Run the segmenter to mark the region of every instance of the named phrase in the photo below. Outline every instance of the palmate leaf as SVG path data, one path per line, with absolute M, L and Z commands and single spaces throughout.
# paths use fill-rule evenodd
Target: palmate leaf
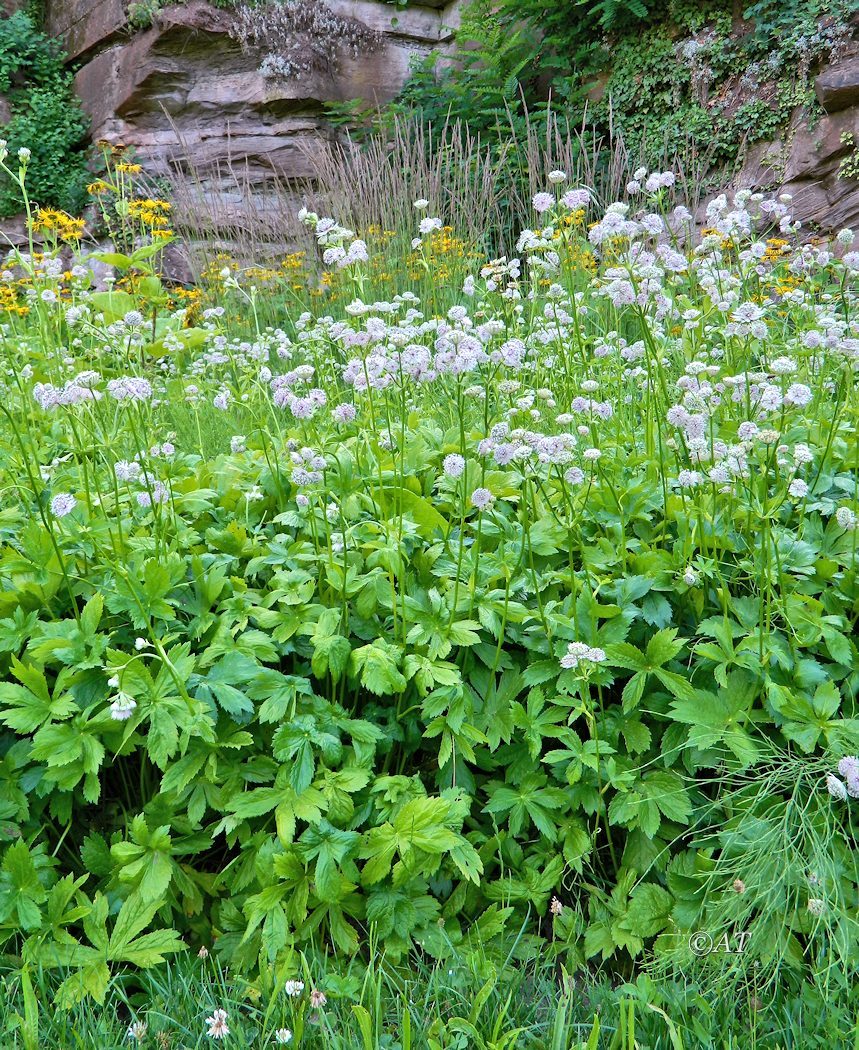
M 332 733 L 319 727 L 315 718 L 311 715 L 302 715 L 277 729 L 272 741 L 272 754 L 279 762 L 288 763 L 288 775 L 294 790 L 299 794 L 311 785 L 316 768 L 317 750 L 328 762 L 336 763 L 342 755 L 342 745 L 338 737 Z
M 627 930 L 638 938 L 645 939 L 656 935 L 669 924 L 673 898 L 668 891 L 653 883 L 640 883 L 632 893 L 626 914 L 619 924 L 622 929 Z
M 687 745 L 704 751 L 716 747 L 728 748 L 743 766 L 750 764 L 759 756 L 760 749 L 745 727 L 757 687 L 753 680 L 746 679 L 739 672 L 729 676 L 729 687 L 718 695 L 698 689 L 691 698 L 679 698 L 671 704 L 670 715 L 673 720 L 689 724 Z
M 795 742 L 805 753 L 811 753 L 823 738 L 827 745 L 832 744 L 842 730 L 856 730 L 857 721 L 835 717 L 842 703 L 841 695 L 836 684 L 830 680 L 819 684 L 811 697 L 771 683 L 768 693 L 774 707 L 785 720 L 781 728 L 786 738 Z
M 41 905 L 46 901 L 48 895 L 39 878 L 38 872 L 26 842 L 18 841 L 6 849 L 0 868 L 0 923 L 7 923 L 26 931 L 37 929 L 42 923 Z
M 400 939 L 408 938 L 416 931 L 437 920 L 440 910 L 439 902 L 427 893 L 427 884 L 424 880 L 417 879 L 398 887 L 382 884 L 373 887 L 367 896 L 367 920 L 375 925 L 376 933 L 383 938 L 394 936 Z
M 350 663 L 352 677 L 359 677 L 362 685 L 376 695 L 388 695 L 402 692 L 406 686 L 406 679 L 398 668 L 402 655 L 400 648 L 382 639 L 352 651 Z
M 104 606 L 104 600 L 101 594 L 96 594 L 86 604 L 80 614 L 79 622 L 72 618 L 55 622 L 41 624 L 38 632 L 28 646 L 28 653 L 40 664 L 58 662 L 81 669 L 102 666 L 102 658 L 108 643 L 108 635 L 97 632 Z
M 9 728 L 20 734 L 32 733 L 47 722 L 69 718 L 79 710 L 73 698 L 62 694 L 51 696 L 44 672 L 35 667 L 24 664 L 13 656 L 10 667 L 12 674 L 23 684 L 17 685 L 7 682 L 0 683 L 0 720 Z
M 130 841 L 116 843 L 110 848 L 111 857 L 120 867 L 118 878 L 121 883 L 133 885 L 144 903 L 161 901 L 173 877 L 173 862 L 171 858 L 171 837 L 169 833 L 169 826 L 165 825 L 150 831 L 143 816 L 134 817 L 130 829 Z
M 18 605 L 10 618 L 0 619 L 0 652 L 17 654 L 34 634 L 39 618 L 37 611 L 26 612 Z
M 677 629 L 666 628 L 659 631 L 650 638 L 644 652 L 628 642 L 613 643 L 606 646 L 607 661 L 610 666 L 623 668 L 635 672 L 624 686 L 622 697 L 624 713 L 635 709 L 641 701 L 649 676 L 654 676 L 673 696 L 693 700 L 696 691 L 687 678 L 675 672 L 668 670 L 664 666 L 677 656 L 685 644 L 685 639 L 677 639 Z
M 562 789 L 549 786 L 547 778 L 543 773 L 530 773 L 519 784 L 490 786 L 489 799 L 484 810 L 497 818 L 506 817 L 511 835 L 517 836 L 529 821 L 550 841 L 555 841 L 558 834 L 558 827 L 553 816 L 554 812 L 566 808 L 570 801 Z
M 365 836 L 358 855 L 367 861 L 362 872 L 362 884 L 373 885 L 388 875 L 396 856 L 400 858 L 394 881 L 396 886 L 416 876 L 431 874 L 437 869 L 441 856 L 449 852 L 463 875 L 472 881 L 476 881 L 482 871 L 482 864 L 467 839 L 447 825 L 451 814 L 451 801 L 441 798 L 421 797 L 407 802 L 391 821 L 370 830 Z M 451 853 L 458 848 L 457 859 Z
M 161 901 L 146 903 L 134 892 L 121 906 L 112 930 L 108 932 L 108 901 L 101 893 L 96 895 L 90 912 L 84 921 L 84 927 L 93 947 L 77 943 L 66 945 L 66 952 L 50 951 L 45 953 L 45 964 L 50 966 L 77 967 L 75 971 L 64 980 L 58 990 L 56 1002 L 63 1009 L 69 1009 L 89 995 L 98 1003 L 104 1002 L 111 975 L 110 964 L 123 963 L 146 969 L 163 963 L 167 955 L 186 950 L 187 946 L 175 930 L 162 928 L 146 933 L 141 932 L 151 925 L 156 913 L 161 906 Z
M 317 895 L 323 900 L 334 901 L 339 900 L 340 876 L 339 866 L 347 857 L 355 855 L 361 838 L 360 833 L 336 828 L 324 819 L 305 831 L 296 844 L 297 853 L 305 862 L 315 860 L 315 883 Z

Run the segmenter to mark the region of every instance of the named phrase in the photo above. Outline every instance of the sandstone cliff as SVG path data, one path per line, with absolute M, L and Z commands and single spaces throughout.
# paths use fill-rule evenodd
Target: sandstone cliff
M 243 48 L 230 34 L 232 13 L 199 0 L 169 5 L 157 12 L 150 27 L 135 32 L 129 24 L 126 0 L 47 0 L 47 31 L 62 40 L 71 61 L 80 66 L 74 84 L 92 121 L 94 139 L 131 146 L 152 175 L 192 176 L 198 193 L 201 189 L 231 223 L 248 221 L 247 211 L 276 207 L 276 196 L 265 192 L 270 181 L 304 178 L 314 174 L 314 151 L 325 149 L 331 135 L 323 110 L 324 103 L 362 100 L 368 105 L 383 103 L 395 96 L 408 76 L 411 58 L 445 46 L 452 40 L 458 1 L 430 0 L 403 8 L 373 0 L 328 0 L 328 7 L 338 16 L 371 31 L 379 43 L 359 54 L 342 53 L 328 66 L 284 79 L 262 75 L 259 53 Z M 259 189 L 249 199 L 248 186 Z
M 74 83 L 93 122 L 94 138 L 131 145 L 152 173 L 187 177 L 192 168 L 196 199 L 202 195 L 230 223 L 256 222 L 269 210 L 282 206 L 282 195 L 266 192 L 272 178 L 288 181 L 313 176 L 318 151 L 327 149 L 332 133 L 324 117 L 323 103 L 359 99 L 371 104 L 384 102 L 395 95 L 407 77 L 411 57 L 452 43 L 460 0 L 428 0 L 402 8 L 376 0 L 327 0 L 337 14 L 376 32 L 380 45 L 354 57 L 346 54 L 335 64 L 298 77 L 272 78 L 260 73 L 260 56 L 242 47 L 230 34 L 230 13 L 200 0 L 162 7 L 149 28 L 134 32 L 128 21 L 127 0 L 47 0 L 47 23 L 79 69 Z M 852 172 L 859 164 L 859 44 L 856 39 L 835 63 L 819 71 L 813 84 L 824 114 L 810 121 L 804 109 L 798 109 L 783 141 L 757 144 L 749 152 L 740 171 L 731 180 L 734 185 L 789 192 L 794 196 L 793 211 L 809 230 L 859 226 L 859 182 Z

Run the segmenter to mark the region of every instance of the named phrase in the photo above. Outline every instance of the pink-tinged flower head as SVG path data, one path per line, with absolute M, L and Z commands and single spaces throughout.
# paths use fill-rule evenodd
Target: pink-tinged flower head
M 58 518 L 62 518 L 72 512 L 77 504 L 75 497 L 69 493 L 59 493 L 51 499 L 51 511 L 54 516 Z
M 356 419 L 357 411 L 354 405 L 347 403 L 336 406 L 331 413 L 335 421 L 341 423 L 350 422 Z
M 539 214 L 543 214 L 553 207 L 555 199 L 551 193 L 545 192 L 537 192 L 532 198 L 532 203 L 535 210 Z
M 859 777 L 859 759 L 855 756 L 849 755 L 841 758 L 837 766 L 839 774 L 843 777 Z
M 493 494 L 486 488 L 481 487 L 474 490 L 471 495 L 471 505 L 481 511 L 490 506 L 494 500 Z
M 566 191 L 561 198 L 561 203 L 571 210 L 577 210 L 587 207 L 591 198 L 588 189 L 578 188 Z
M 446 475 L 452 478 L 457 479 L 461 476 L 465 468 L 465 460 L 461 455 L 455 454 L 451 454 L 446 456 L 443 462 L 443 470 Z
M 113 720 L 118 721 L 125 721 L 130 718 L 137 706 L 136 702 L 132 697 L 125 693 L 120 691 L 110 706 L 110 715 Z
M 327 998 L 321 990 L 317 989 L 312 989 L 310 996 L 310 1002 L 312 1007 L 318 1009 L 324 1007 L 327 1002 Z
M 139 377 L 127 376 L 108 381 L 107 388 L 108 392 L 116 401 L 148 401 L 152 395 L 152 389 L 150 383 L 145 379 Z
M 208 1027 L 207 1035 L 212 1038 L 219 1040 L 227 1037 L 230 1031 L 227 1022 L 228 1015 L 226 1011 L 219 1008 L 214 1011 L 212 1015 L 204 1020 Z

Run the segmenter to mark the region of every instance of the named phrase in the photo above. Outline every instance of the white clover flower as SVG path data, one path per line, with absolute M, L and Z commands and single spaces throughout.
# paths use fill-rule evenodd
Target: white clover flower
M 142 1021 L 133 1021 L 128 1027 L 126 1034 L 128 1039 L 138 1042 L 143 1042 L 146 1036 L 148 1028 L 147 1024 Z
M 220 1008 L 215 1010 L 211 1016 L 206 1018 L 205 1022 L 208 1027 L 207 1035 L 212 1038 L 218 1040 L 226 1038 L 229 1034 L 230 1030 L 227 1023 L 228 1019 L 228 1015 L 225 1010 Z
M 274 1035 L 275 1043 L 279 1045 L 285 1045 L 292 1041 L 293 1035 L 290 1029 L 284 1028 L 280 1028 L 275 1031 Z
M 286 995 L 293 998 L 296 998 L 300 996 L 304 990 L 305 986 L 303 981 L 291 979 L 286 981 L 283 989 Z

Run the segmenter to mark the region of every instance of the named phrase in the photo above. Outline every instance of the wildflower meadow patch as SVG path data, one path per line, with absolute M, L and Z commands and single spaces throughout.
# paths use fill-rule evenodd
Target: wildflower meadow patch
M 342 975 L 371 950 L 395 970 L 416 958 L 445 970 L 470 958 L 500 975 L 540 957 L 562 981 L 597 972 L 710 982 L 725 998 L 760 1010 L 782 981 L 805 987 L 816 1004 L 847 994 L 857 946 L 856 810 L 859 786 L 857 616 L 859 257 L 851 230 L 817 244 L 791 222 L 789 201 L 743 192 L 710 202 L 703 231 L 675 199 L 672 173 L 635 172 L 626 202 L 606 202 L 552 170 L 512 254 L 492 259 L 455 236 L 456 216 L 418 198 L 410 231 L 355 231 L 304 209 L 309 253 L 254 271 L 219 259 L 195 288 L 170 287 L 159 268 L 170 234 L 170 203 L 136 196 L 133 165 L 119 163 L 90 189 L 111 231 L 111 248 L 86 245 L 81 223 L 30 205 L 30 248 L 8 254 L 0 285 L 3 368 L 0 537 L 0 943 L 25 966 L 57 972 L 56 1007 L 108 1001 L 118 977 L 200 949 L 249 989 L 271 979 L 294 1011 L 265 1018 L 265 1044 L 317 1045 L 309 1019 L 356 992 Z M 241 1007 L 203 1002 L 192 1038 L 229 1043 L 243 1030 Z M 522 1024 L 517 1046 L 575 1046 Z M 148 1039 L 145 1010 L 123 1022 L 133 1043 Z M 2 162 L 25 195 L 28 156 Z M 463 1028 L 465 1042 L 413 1042 L 414 1046 L 484 1046 Z M 386 1046 L 356 1013 L 365 1046 Z M 116 276 L 96 287 L 94 261 Z

